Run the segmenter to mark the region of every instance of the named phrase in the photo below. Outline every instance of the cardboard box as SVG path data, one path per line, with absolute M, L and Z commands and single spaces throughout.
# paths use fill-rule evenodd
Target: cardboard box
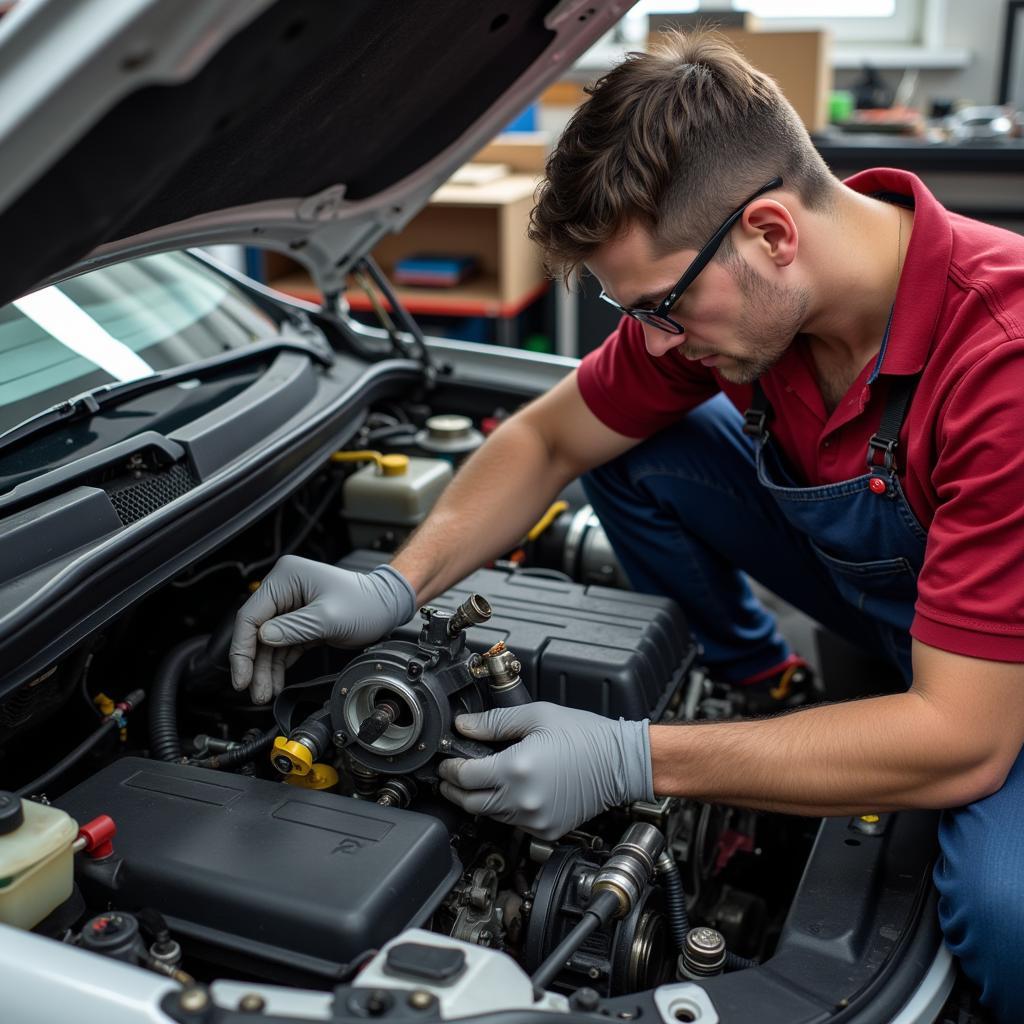
M 828 97 L 832 87 L 833 73 L 831 63 L 831 36 L 823 30 L 757 32 L 729 30 L 724 33 L 737 48 L 755 67 L 774 78 L 810 133 L 823 130 L 828 125 Z
M 774 78 L 810 133 L 821 131 L 828 125 L 828 97 L 832 88 L 833 74 L 831 63 L 831 36 L 823 30 L 787 31 L 764 31 L 723 28 L 722 33 L 755 67 Z M 653 34 L 649 39 L 649 46 L 657 41 Z

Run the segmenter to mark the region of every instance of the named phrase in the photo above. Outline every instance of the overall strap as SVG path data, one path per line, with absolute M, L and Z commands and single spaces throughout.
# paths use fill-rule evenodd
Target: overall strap
M 744 413 L 744 421 L 743 432 L 759 441 L 767 440 L 768 436 L 767 423 L 773 412 L 771 405 L 764 392 L 759 379 L 753 381 L 753 395 L 750 407 Z
M 879 468 L 894 472 L 895 451 L 898 446 L 900 430 L 907 414 L 912 396 L 918 382 L 918 375 L 891 377 L 889 393 L 878 430 L 869 440 L 866 459 L 868 470 L 873 472 Z M 882 454 L 881 462 L 877 461 L 878 452 Z

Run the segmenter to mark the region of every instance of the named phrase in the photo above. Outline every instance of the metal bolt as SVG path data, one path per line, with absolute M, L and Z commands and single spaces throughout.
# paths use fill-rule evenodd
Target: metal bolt
M 275 758 L 273 762 L 276 769 L 283 774 L 289 774 L 292 769 L 292 763 L 288 757 L 282 755 Z
M 407 674 L 412 679 L 418 678 L 420 676 L 422 669 L 418 663 L 414 662 L 410 662 L 407 667 Z
M 419 743 L 417 746 L 417 750 L 419 751 L 423 751 L 427 748 L 425 743 Z
M 428 992 L 424 990 L 413 990 L 408 997 L 408 1003 L 413 1009 L 422 1010 L 429 1008 L 433 1002 L 433 996 Z
M 601 974 L 600 970 L 596 967 L 591 967 L 588 971 L 588 977 L 592 979 L 592 980 L 596 980 L 600 978 Z
M 377 1016 L 386 1013 L 390 1008 L 392 1004 L 391 997 L 386 991 L 380 990 L 374 990 L 367 995 L 365 1006 L 367 1013 L 373 1016 Z
M 240 998 L 238 1006 L 239 1011 L 249 1013 L 260 1013 L 265 1009 L 266 1005 L 265 999 L 257 993 L 247 993 Z
M 205 989 L 200 987 L 191 987 L 183 990 L 179 997 L 179 1003 L 181 1008 L 187 1012 L 192 1013 L 198 1012 L 203 1010 L 209 1005 L 209 997 Z
M 451 740 L 448 738 L 442 738 L 439 745 L 441 750 L 448 750 L 451 745 Z
M 343 688 L 339 691 L 341 696 L 346 696 L 348 693 L 348 688 Z
M 487 947 L 489 947 L 493 937 L 491 931 L 485 929 L 479 933 L 478 940 L 478 944 Z
M 383 666 L 379 663 L 375 664 L 375 671 L 379 671 L 378 672 L 382 671 Z
M 333 737 L 333 741 L 336 746 L 344 746 L 348 740 L 347 734 L 343 731 L 339 730 L 334 733 Z
M 622 1010 L 616 1015 L 619 1020 L 634 1020 L 638 1015 L 637 1011 L 633 1010 Z

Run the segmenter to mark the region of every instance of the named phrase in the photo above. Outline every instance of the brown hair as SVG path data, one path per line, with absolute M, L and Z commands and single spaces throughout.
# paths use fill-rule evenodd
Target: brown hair
M 720 33 L 700 30 L 665 32 L 651 53 L 632 53 L 588 90 L 590 98 L 576 111 L 548 160 L 528 235 L 544 249 L 548 269 L 568 279 L 593 252 L 634 222 L 650 230 L 657 254 L 701 246 L 733 208 L 777 175 L 813 210 L 829 206 L 835 180 L 814 147 L 800 119 L 772 79 L 752 67 Z M 727 258 L 733 251 L 727 239 L 719 254 Z

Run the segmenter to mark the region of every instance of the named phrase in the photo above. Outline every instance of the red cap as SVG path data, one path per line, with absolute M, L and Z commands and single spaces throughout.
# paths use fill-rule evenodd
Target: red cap
M 881 495 L 886 493 L 888 489 L 888 486 L 885 480 L 876 476 L 874 476 L 869 479 L 869 489 L 875 494 Z
M 85 852 L 93 859 L 104 859 L 112 855 L 113 851 L 112 840 L 117 831 L 115 821 L 107 815 L 100 815 L 84 825 L 80 826 L 78 836 L 86 839 Z

